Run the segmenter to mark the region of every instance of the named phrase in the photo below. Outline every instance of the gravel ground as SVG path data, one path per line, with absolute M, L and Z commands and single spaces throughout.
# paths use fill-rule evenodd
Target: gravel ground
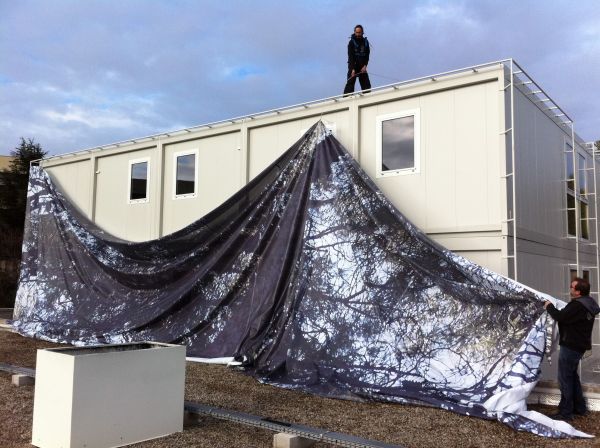
M 360 437 L 410 447 L 487 447 L 600 447 L 600 439 L 574 439 L 552 440 L 526 433 L 517 432 L 498 422 L 463 416 L 446 411 L 432 408 L 368 402 L 364 403 L 323 398 L 295 391 L 289 391 L 258 383 L 254 379 L 222 366 L 187 363 L 185 400 L 197 402 L 293 423 L 297 423 L 328 430 L 348 433 Z M 185 427 L 182 433 L 133 445 L 138 448 L 191 447 L 272 447 L 273 432 L 244 426 L 202 416 L 197 422 Z M 15 387 L 11 385 L 9 374 L 0 371 L 0 447 L 30 447 L 33 404 L 33 386 Z M 57 345 L 23 337 L 7 331 L 0 331 L 0 362 L 35 368 L 35 349 Z M 583 431 L 594 434 L 600 426 L 600 413 L 595 412 L 574 422 L 574 426 Z M 537 406 L 532 408 L 545 413 L 555 412 L 556 408 Z M 318 443 L 315 448 L 328 447 L 332 445 Z

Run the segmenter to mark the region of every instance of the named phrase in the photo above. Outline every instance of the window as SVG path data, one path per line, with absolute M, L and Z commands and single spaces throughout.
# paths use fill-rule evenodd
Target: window
M 565 175 L 566 197 L 567 227 L 567 232 L 568 236 L 577 236 L 579 230 L 579 238 L 584 239 L 589 239 L 589 229 L 587 189 L 587 177 L 586 159 L 584 155 L 576 153 L 570 143 L 566 141 L 564 154 L 565 158 Z M 575 176 L 574 157 L 576 155 L 577 165 L 577 176 Z
M 575 236 L 577 231 L 576 228 L 577 223 L 576 222 L 576 218 L 575 199 L 573 195 L 567 193 L 567 226 L 569 235 Z
M 576 278 L 582 278 L 585 280 L 590 281 L 590 272 L 589 268 L 587 269 L 583 268 L 578 272 L 574 263 L 569 265 L 569 284 L 565 286 L 567 292 L 563 295 L 567 298 L 565 300 L 567 301 L 571 299 L 571 294 L 570 285 L 574 280 Z
M 174 176 L 174 198 L 179 198 L 196 197 L 197 171 L 197 150 L 191 151 L 176 153 L 174 167 L 175 171 Z
M 400 113 L 385 115 L 377 117 L 377 176 L 382 177 L 392 175 L 411 174 L 419 172 L 419 141 L 419 110 L 413 110 Z
M 579 169 L 578 176 L 579 194 L 585 196 L 587 193 L 587 178 L 586 161 L 583 155 L 579 154 L 578 161 L 579 161 L 578 165 L 578 171 Z
M 583 269 L 581 275 L 582 276 L 578 275 L 578 271 L 575 269 L 570 269 L 570 282 L 572 282 L 575 278 L 579 277 L 584 279 L 588 281 L 589 283 L 590 279 L 590 271 L 588 270 Z
M 585 239 L 589 239 L 589 229 L 588 210 L 587 187 L 587 177 L 586 160 L 583 155 L 579 154 L 578 157 L 578 177 L 577 181 L 578 185 L 579 201 L 579 215 L 581 230 L 581 238 Z
M 575 190 L 574 184 L 575 180 L 572 153 L 572 148 L 568 143 L 566 146 L 565 154 L 566 174 L 566 178 L 567 190 L 574 192 Z
M 588 204 L 584 202 L 580 202 L 580 216 L 581 234 L 581 238 L 585 239 L 589 239 L 588 212 Z
M 573 148 L 568 142 L 565 146 L 564 157 L 565 155 L 565 168 L 566 190 L 567 220 L 567 231 L 569 236 L 576 236 L 577 232 L 575 200 L 575 176 L 573 162 Z
M 129 161 L 129 186 L 128 203 L 139 203 L 148 202 L 149 196 L 149 170 L 148 172 L 149 159 L 138 159 Z

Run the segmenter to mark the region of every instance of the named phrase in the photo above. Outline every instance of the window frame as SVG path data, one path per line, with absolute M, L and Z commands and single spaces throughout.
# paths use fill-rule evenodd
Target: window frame
M 394 176 L 418 174 L 421 172 L 420 161 L 420 155 L 421 149 L 420 140 L 420 108 L 414 108 L 392 113 L 380 115 L 376 116 L 376 178 L 382 178 Z M 413 117 L 414 123 L 414 166 L 411 168 L 407 168 L 385 171 L 382 170 L 383 150 L 383 122 L 406 117 Z
M 574 239 L 579 239 L 579 241 L 591 241 L 591 230 L 589 222 L 590 204 L 588 198 L 589 192 L 588 159 L 586 151 L 577 146 L 577 143 L 574 148 L 570 140 L 565 139 L 564 144 L 564 171 L 565 179 L 563 185 L 565 194 L 566 230 L 567 238 Z M 576 233 L 569 233 L 569 214 L 574 218 Z M 572 168 L 573 177 L 569 178 L 568 167 Z M 572 198 L 574 207 L 569 207 L 569 199 Z M 585 188 L 584 192 L 580 191 L 583 185 Z M 583 168 L 580 167 L 583 160 Z
M 579 207 L 577 219 L 579 221 L 580 229 L 580 239 L 583 240 L 589 241 L 591 232 L 589 221 L 589 213 L 590 205 L 588 199 L 588 179 L 587 164 L 588 166 L 586 155 L 578 151 L 577 154 L 577 182 L 576 189 L 577 199 L 579 202 Z M 581 161 L 583 161 L 583 170 L 581 167 Z M 582 186 L 586 187 L 582 193 Z M 584 209 L 585 211 L 585 217 L 584 214 Z
M 198 191 L 198 171 L 199 151 L 196 147 L 196 149 L 184 150 L 173 153 L 173 171 L 172 192 L 172 196 L 173 200 L 177 200 L 193 198 L 197 197 Z M 178 166 L 177 161 L 178 157 L 186 156 L 187 155 L 194 155 L 195 159 L 194 174 L 194 189 L 193 193 L 189 193 L 181 194 L 177 195 L 177 168 Z
M 150 189 L 150 157 L 146 157 L 142 158 L 134 159 L 128 161 L 128 178 L 127 201 L 128 204 L 137 204 L 148 203 L 150 199 L 149 195 Z M 146 180 L 146 197 L 142 199 L 131 199 L 132 173 L 132 166 L 141 163 L 147 163 Z
M 568 188 L 565 196 L 566 200 L 566 211 L 567 215 L 566 218 L 566 222 L 567 238 L 576 238 L 578 233 L 578 229 L 579 223 L 577 211 L 577 199 L 575 195 L 571 192 Z M 570 232 L 570 224 L 571 217 L 572 215 L 572 226 L 574 226 L 574 233 Z M 572 199 L 573 203 L 573 207 L 569 207 L 569 199 Z
M 577 157 L 578 164 L 577 168 L 578 174 L 578 182 L 577 189 L 578 193 L 582 198 L 586 198 L 588 194 L 588 184 L 587 163 L 587 159 L 585 155 L 580 152 L 577 152 L 578 159 Z M 582 193 L 582 186 L 586 187 Z M 581 168 L 581 163 L 583 160 L 583 168 Z

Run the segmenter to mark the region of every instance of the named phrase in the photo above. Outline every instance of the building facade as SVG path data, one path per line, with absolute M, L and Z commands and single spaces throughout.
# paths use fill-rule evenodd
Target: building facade
M 321 118 L 377 185 L 405 216 L 440 244 L 484 266 L 534 288 L 566 300 L 571 276 L 588 276 L 596 292 L 598 284 L 597 163 L 592 150 L 575 134 L 573 121 L 514 60 L 505 60 L 380 87 L 367 94 L 331 98 L 48 158 L 40 162 L 71 201 L 94 222 L 113 235 L 132 241 L 151 240 L 178 230 L 213 210 L 270 164 Z M 600 359 L 593 356 L 584 363 L 582 379 L 591 383 L 600 373 Z M 596 328 L 594 344 L 600 344 L 600 329 Z M 554 376 L 553 368 L 548 368 L 548 376 Z
M 13 157 L 11 156 L 4 155 L 0 155 L 0 171 L 9 170 L 11 161 L 13 160 Z

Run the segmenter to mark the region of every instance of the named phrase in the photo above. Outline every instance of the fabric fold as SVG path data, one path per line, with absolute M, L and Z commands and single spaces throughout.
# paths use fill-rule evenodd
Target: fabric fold
M 483 268 L 439 246 L 408 221 L 381 192 L 320 121 L 276 161 L 217 209 L 185 228 L 157 240 L 133 243 L 111 236 L 88 220 L 60 193 L 44 169 L 31 168 L 21 274 L 13 325 L 21 334 L 73 344 L 99 344 L 150 340 L 185 344 L 192 358 L 244 358 L 248 373 L 266 383 L 333 397 L 427 404 L 478 417 L 499 420 L 517 429 L 550 437 L 587 436 L 568 425 L 553 424 L 526 411 L 525 400 L 538 379 L 546 345 L 548 321 L 542 302 L 548 297 Z

